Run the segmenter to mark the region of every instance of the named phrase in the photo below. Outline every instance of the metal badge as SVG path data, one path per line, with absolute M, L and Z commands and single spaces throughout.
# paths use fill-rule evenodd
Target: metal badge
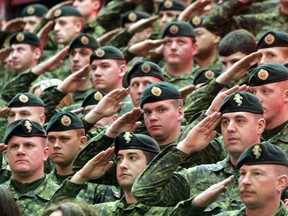
M 26 95 L 25 94 L 21 94 L 19 97 L 19 101 L 21 101 L 23 103 L 27 103 L 29 99 L 30 98 Z
M 193 25 L 198 26 L 201 22 L 201 18 L 198 16 L 194 16 L 196 17 L 193 17 L 191 21 Z
M 253 153 L 255 157 L 255 159 L 259 159 L 259 158 L 261 155 L 262 150 L 260 144 L 255 144 L 252 150 Z
M 164 2 L 164 7 L 167 9 L 171 8 L 173 6 L 173 2 L 169 0 L 168 0 Z
M 89 38 L 85 36 L 82 36 L 81 38 L 81 42 L 83 45 L 87 45 L 89 42 Z
M 149 73 L 151 70 L 151 66 L 149 64 L 145 63 L 141 65 L 141 70 L 145 73 Z
M 270 34 L 268 34 L 264 39 L 265 43 L 269 45 L 273 43 L 275 40 L 275 39 L 274 35 Z
M 264 69 L 260 69 L 258 72 L 258 74 L 257 74 L 259 79 L 264 80 L 266 80 L 269 76 L 269 72 L 268 71 Z
M 34 7 L 31 6 L 27 9 L 27 13 L 30 15 L 34 14 L 35 10 Z
M 131 12 L 130 14 L 129 12 L 128 18 L 131 22 L 135 22 L 137 19 L 137 14 L 133 12 Z
M 94 94 L 94 98 L 96 101 L 100 101 L 103 97 L 103 95 L 98 91 Z
M 71 119 L 69 116 L 65 115 L 63 115 L 61 119 L 61 124 L 65 126 L 67 126 L 71 125 L 72 120 Z
M 22 33 L 18 33 L 16 37 L 16 40 L 19 42 L 24 41 L 25 37 L 26 36 Z
M 54 13 L 54 17 L 59 17 L 60 16 L 62 12 L 61 9 L 57 9 Z
M 162 90 L 158 87 L 154 86 L 155 87 L 152 87 L 151 91 L 152 95 L 157 96 L 157 97 L 161 95 L 162 94 Z
M 97 49 L 95 52 L 96 56 L 101 58 L 102 57 L 105 55 L 105 51 L 101 49 Z
M 123 137 L 126 141 L 126 143 L 129 143 L 131 141 L 131 137 L 134 136 L 128 131 L 124 133 Z
M 241 106 L 243 101 L 243 97 L 238 93 L 236 94 L 235 95 L 233 99 L 237 104 L 239 106 Z
M 27 130 L 28 133 L 31 133 L 32 131 L 32 124 L 29 120 L 25 120 L 24 125 Z
M 210 70 L 206 71 L 204 75 L 205 75 L 206 78 L 210 80 L 214 78 L 215 76 L 214 72 Z
M 179 31 L 179 27 L 176 25 L 172 25 L 169 30 L 171 34 L 175 34 Z

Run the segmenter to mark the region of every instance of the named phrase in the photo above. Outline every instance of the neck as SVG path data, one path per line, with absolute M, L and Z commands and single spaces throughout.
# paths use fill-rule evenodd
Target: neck
M 123 89 L 122 83 L 122 79 L 120 83 L 117 83 L 117 85 L 114 85 L 113 88 L 109 89 L 108 88 L 106 89 L 101 89 L 103 92 L 107 94 L 112 91 L 116 89 Z
M 249 209 L 249 207 L 246 207 L 246 215 L 249 216 L 260 216 L 258 215 L 264 216 L 268 216 L 275 215 L 280 205 L 280 197 L 277 199 L 269 199 L 271 200 L 267 203 L 265 203 L 265 205 L 258 208 L 255 208 Z
M 58 175 L 65 176 L 67 176 L 73 173 L 72 166 L 72 162 L 70 165 L 63 167 L 64 166 L 60 166 L 56 164 L 55 163 L 56 170 Z
M 92 84 L 90 80 L 87 78 L 84 80 L 82 81 L 84 82 L 81 82 L 77 90 L 80 91 L 88 90 L 88 89 L 92 88 Z
M 192 62 L 187 65 L 172 64 L 166 65 L 166 69 L 168 73 L 169 74 L 173 76 L 178 76 L 192 71 L 193 69 L 193 62 L 191 61 Z
M 98 13 L 94 12 L 90 15 L 91 16 L 85 17 L 85 23 L 88 24 L 96 20 Z
M 43 172 L 35 173 L 34 172 L 32 176 L 31 173 L 27 174 L 29 173 L 13 173 L 12 171 L 12 179 L 13 179 L 19 182 L 24 183 L 30 183 L 40 179 L 44 177 L 44 169 Z
M 129 191 L 125 191 L 125 197 L 126 203 L 131 204 L 138 202 L 137 201 L 136 199 L 132 194 L 130 189 Z
M 282 112 L 281 112 L 277 114 L 278 118 L 272 118 L 270 121 L 266 120 L 266 124 L 265 129 L 270 129 L 270 130 L 275 128 L 287 121 L 288 121 L 288 107 L 284 107 L 287 109 L 283 109 Z
M 181 132 L 180 127 L 176 129 L 175 129 L 173 133 L 169 135 L 171 136 L 167 137 L 153 137 L 156 141 L 159 146 L 164 146 L 168 144 L 172 144 L 170 143 L 175 142 L 175 140 L 179 137 L 180 133 Z
M 194 56 L 195 60 L 199 66 L 201 68 L 205 68 L 210 67 L 217 57 L 217 49 L 212 49 L 214 50 L 209 50 L 209 53 L 205 53 L 204 55 L 198 55 L 198 54 Z

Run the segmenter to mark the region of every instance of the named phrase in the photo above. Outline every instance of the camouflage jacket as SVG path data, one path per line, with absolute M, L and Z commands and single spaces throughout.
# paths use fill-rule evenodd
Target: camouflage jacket
M 135 182 L 132 189 L 133 194 L 139 202 L 149 205 L 166 206 L 174 206 L 180 201 L 196 195 L 205 190 L 210 186 L 223 180 L 232 175 L 236 178 L 233 183 L 227 186 L 227 191 L 221 195 L 219 199 L 205 209 L 205 215 L 211 215 L 229 210 L 237 210 L 241 208 L 243 204 L 239 196 L 238 183 L 237 184 L 238 172 L 231 164 L 228 157 L 222 161 L 220 161 L 215 164 L 200 165 L 192 168 L 186 169 L 185 168 L 179 169 L 179 165 L 187 156 L 186 154 L 175 148 L 170 149 L 166 148 L 157 155 Z
M 41 213 L 44 209 L 55 192 L 59 187 L 58 185 L 57 185 L 46 176 L 45 179 L 40 186 L 39 185 L 36 189 L 23 194 L 16 190 L 9 179 L 7 182 L 3 183 L 3 187 L 4 187 L 11 191 L 16 201 L 23 216 L 36 216 L 41 215 Z

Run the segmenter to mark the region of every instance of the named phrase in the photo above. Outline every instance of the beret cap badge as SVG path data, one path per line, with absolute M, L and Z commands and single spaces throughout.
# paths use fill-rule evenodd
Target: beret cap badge
M 275 37 L 271 34 L 268 34 L 264 39 L 265 43 L 270 45 L 271 44 L 275 41 Z
M 65 126 L 69 126 L 71 123 L 71 118 L 69 116 L 65 115 L 63 115 L 61 119 L 61 124 Z
M 28 96 L 24 95 L 26 94 L 22 94 L 19 96 L 19 100 L 23 103 L 27 103 L 29 99 Z
M 35 10 L 34 7 L 30 6 L 27 10 L 27 13 L 31 15 L 34 14 Z
M 164 7 L 168 9 L 172 7 L 173 6 L 173 2 L 169 0 L 168 0 L 164 2 Z
M 95 52 L 96 56 L 99 57 L 103 57 L 105 55 L 105 51 L 101 49 L 97 49 Z
M 61 9 L 57 9 L 54 13 L 55 18 L 56 17 L 59 17 L 60 16 L 62 12 Z
M 260 69 L 258 73 L 258 78 L 262 80 L 266 80 L 269 76 L 269 72 L 268 71 L 264 69 Z
M 239 106 L 241 106 L 243 98 L 238 92 L 237 95 L 236 93 L 233 99 L 237 104 Z
M 131 137 L 134 136 L 128 131 L 126 131 L 123 136 L 123 137 L 126 141 L 126 143 L 129 143 L 131 141 Z
M 137 14 L 133 12 L 132 12 L 128 15 L 128 19 L 133 22 L 137 20 Z
M 103 97 L 103 95 L 98 91 L 94 94 L 94 98 L 96 101 L 100 101 Z
M 213 79 L 215 76 L 214 72 L 210 70 L 209 70 L 205 72 L 205 77 L 208 79 Z
M 256 146 L 255 144 L 252 150 L 253 153 L 255 157 L 255 159 L 258 159 L 261 155 L 262 150 L 260 144 L 256 144 Z
M 194 18 L 193 16 L 192 23 L 192 24 L 196 25 L 196 26 L 200 24 L 201 22 L 201 21 L 200 17 L 196 16 Z
M 25 38 L 24 34 L 20 33 L 18 33 L 16 37 L 16 40 L 20 42 L 24 40 Z
M 83 45 L 87 45 L 89 42 L 89 38 L 85 36 L 82 36 L 81 38 L 81 42 Z
M 151 70 L 151 66 L 149 64 L 145 63 L 141 65 L 141 70 L 145 73 L 149 73 Z
M 169 30 L 171 34 L 177 34 L 178 30 L 179 32 L 179 27 L 176 25 L 172 25 Z
M 27 130 L 28 133 L 31 133 L 32 131 L 32 124 L 29 120 L 25 120 L 24 125 Z
M 159 96 L 162 94 L 162 90 L 158 87 L 154 86 L 151 90 L 151 92 L 153 95 L 158 97 Z

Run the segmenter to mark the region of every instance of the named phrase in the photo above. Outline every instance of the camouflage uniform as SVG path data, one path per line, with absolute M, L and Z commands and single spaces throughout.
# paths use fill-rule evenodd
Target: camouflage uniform
M 173 147 L 172 149 L 168 148 L 164 150 L 158 155 L 156 157 L 138 178 L 134 184 L 132 192 L 136 199 L 140 202 L 148 205 L 169 206 L 173 206 L 180 201 L 200 193 L 212 185 L 223 180 L 232 175 L 236 178 L 233 183 L 227 186 L 228 190 L 215 202 L 205 209 L 205 215 L 212 215 L 223 211 L 232 210 L 237 210 L 243 206 L 241 199 L 240 200 L 237 181 L 238 177 L 238 171 L 231 164 L 228 157 L 222 161 L 220 161 L 215 164 L 202 165 L 187 169 L 181 169 L 176 172 L 174 172 L 182 161 L 188 156 L 179 150 Z
M 271 30 L 288 31 L 288 27 L 286 24 L 288 20 L 288 16 L 280 12 L 280 7 L 278 2 L 278 6 L 273 7 L 269 12 L 263 11 L 263 13 L 255 14 L 249 14 L 236 16 L 234 15 L 240 14 L 243 9 L 248 6 L 243 4 L 237 0 L 225 1 L 222 5 L 221 5 L 212 10 L 205 20 L 204 25 L 208 30 L 218 35 L 224 36 L 228 33 L 233 30 L 242 28 L 247 30 L 258 36 L 262 35 L 266 31 Z
M 18 182 L 17 183 L 13 183 L 13 179 L 8 181 L 3 184 L 3 187 L 6 188 L 11 191 L 18 205 L 23 216 L 40 215 L 57 189 L 60 187 L 50 180 L 46 176 L 42 179 L 37 181 L 30 184 L 22 184 Z M 15 188 L 15 184 L 21 189 L 19 190 L 26 190 L 25 192 L 21 192 Z M 27 188 L 31 188 L 31 190 L 27 192 Z
M 105 215 L 109 216 L 114 215 L 128 215 L 132 216 L 155 215 L 159 216 L 164 215 L 162 216 L 173 215 L 182 215 L 193 214 L 197 212 L 203 210 L 200 208 L 196 208 L 191 205 L 192 199 L 189 199 L 180 203 L 175 207 L 164 207 L 148 206 L 140 203 L 128 204 L 127 205 L 124 196 L 122 199 L 114 202 L 110 202 L 93 205 L 95 215 Z M 49 204 L 53 204 L 63 200 L 68 199 L 75 198 L 83 186 L 81 185 L 74 184 L 66 180 L 63 185 L 55 194 L 51 200 Z
M 99 24 L 97 21 L 98 20 L 95 20 L 89 23 L 86 23 L 83 28 L 82 32 L 85 33 L 93 35 L 94 37 L 98 37 L 105 33 L 105 29 L 101 26 Z

